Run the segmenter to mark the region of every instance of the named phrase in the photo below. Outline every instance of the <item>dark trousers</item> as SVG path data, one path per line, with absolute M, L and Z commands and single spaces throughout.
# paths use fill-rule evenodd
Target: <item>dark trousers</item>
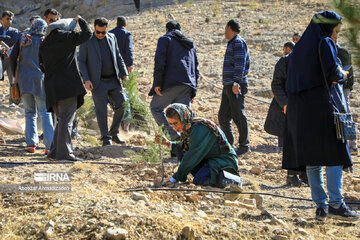
M 140 10 L 140 0 L 134 0 L 135 6 L 138 11 Z
M 92 91 L 92 95 L 95 107 L 97 119 L 99 127 L 101 134 L 101 140 L 109 139 L 113 136 L 119 133 L 119 129 L 124 113 L 124 103 L 125 99 L 122 92 L 122 88 L 116 79 L 111 79 L 113 80 L 107 81 L 101 80 L 100 84 L 96 89 Z M 107 115 L 107 105 L 109 101 L 114 109 L 114 114 L 111 126 L 108 132 Z
M 72 159 L 75 157 L 73 153 L 73 149 L 71 139 L 71 135 L 73 122 L 75 114 L 77 107 L 77 97 L 73 97 L 58 101 L 53 107 L 57 121 L 56 127 L 55 128 L 53 140 L 50 148 L 50 152 L 48 156 L 52 158 L 56 158 L 56 160 L 61 160 Z
M 245 97 L 239 94 L 235 95 L 232 91 L 232 85 L 224 85 L 222 93 L 221 105 L 219 110 L 218 117 L 219 123 L 221 128 L 225 134 L 228 141 L 232 145 L 234 144 L 234 140 L 232 127 L 231 120 L 233 120 L 237 127 L 239 132 L 239 148 L 244 149 L 249 149 L 249 141 L 248 124 L 246 115 L 245 110 Z
M 164 130 L 170 135 L 172 141 L 179 140 L 180 136 L 168 123 L 164 110 L 166 107 L 173 103 L 181 103 L 190 106 L 193 89 L 185 85 L 179 85 L 181 86 L 176 86 L 166 89 L 161 92 L 162 96 L 155 94 L 153 96 L 150 106 L 152 114 L 155 120 L 159 126 L 164 126 Z

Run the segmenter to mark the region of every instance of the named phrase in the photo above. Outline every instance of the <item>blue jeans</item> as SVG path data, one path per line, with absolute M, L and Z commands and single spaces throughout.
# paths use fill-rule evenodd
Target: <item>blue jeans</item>
M 37 112 L 40 116 L 44 139 L 44 144 L 46 149 L 50 149 L 51 143 L 53 139 L 54 131 L 53 122 L 52 118 L 51 113 L 47 112 L 45 99 L 39 97 L 31 94 L 25 93 L 21 97 L 24 104 L 25 114 L 25 138 L 27 145 L 38 145 L 39 141 L 37 130 Z
M 343 166 L 326 166 L 327 188 L 329 196 L 329 202 L 327 203 L 328 196 L 327 195 L 324 188 L 323 171 L 322 166 L 306 166 L 306 170 L 310 187 L 311 188 L 312 200 L 314 201 L 318 208 L 327 208 L 328 204 L 335 208 L 339 208 L 343 201 L 342 190 L 342 172 Z

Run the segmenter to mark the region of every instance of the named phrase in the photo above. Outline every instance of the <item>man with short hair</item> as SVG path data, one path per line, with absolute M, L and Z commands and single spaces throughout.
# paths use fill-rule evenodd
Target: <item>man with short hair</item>
M 61 18 L 61 15 L 56 9 L 50 8 L 48 9 L 44 12 L 43 20 L 44 19 L 48 25 L 57 21 Z
M 17 41 L 19 36 L 19 32 L 18 29 L 11 27 L 14 16 L 14 14 L 10 11 L 4 11 L 2 14 L 1 22 L 2 26 L 0 28 L 0 40 L 4 42 L 8 47 L 12 48 Z M 13 74 L 10 65 L 10 61 L 9 56 L 11 51 L 6 52 L 5 48 L 1 48 L 1 54 L 3 73 L 6 70 L 8 78 L 10 85 L 12 84 L 13 80 Z M 10 95 L 10 103 L 14 102 L 13 101 Z
M 159 126 L 164 125 L 165 130 L 169 133 L 171 140 L 176 140 L 180 138 L 180 135 L 169 125 L 164 113 L 164 109 L 169 105 L 173 103 L 181 103 L 190 106 L 191 100 L 195 97 L 197 89 L 197 82 L 199 75 L 197 53 L 193 42 L 184 36 L 182 32 L 180 31 L 181 27 L 177 21 L 173 20 L 166 24 L 166 34 L 159 38 L 155 55 L 154 78 L 153 85 L 148 95 L 153 97 L 150 104 L 152 115 Z
M 235 122 L 239 132 L 239 146 L 236 152 L 239 155 L 243 154 L 250 151 L 249 142 L 249 134 L 247 118 L 245 112 L 245 96 L 248 91 L 248 82 L 247 75 L 249 71 L 250 63 L 250 54 L 245 40 L 239 36 L 240 30 L 240 25 L 236 20 L 231 20 L 226 24 L 225 31 L 225 37 L 228 41 L 226 52 L 224 57 L 223 72 L 223 88 L 220 108 L 218 114 L 218 118 L 221 128 L 225 134 L 230 144 L 233 145 L 234 141 L 231 120 Z
M 126 142 L 119 137 L 119 127 L 124 114 L 124 97 L 122 93 L 122 81 L 125 81 L 128 74 L 127 70 L 119 49 L 115 35 L 111 33 L 107 32 L 108 22 L 107 18 L 99 18 L 94 21 L 95 30 L 90 40 L 80 46 L 79 59 L 79 67 L 84 79 L 86 89 L 92 91 L 92 96 L 94 101 L 97 119 L 101 134 L 102 146 L 111 145 L 113 141 L 117 143 L 124 143 Z M 107 109 L 108 99 L 114 108 L 114 115 L 110 131 L 108 131 L 107 116 Z
M 117 17 L 117 27 L 108 32 L 115 34 L 120 52 L 120 53 L 126 65 L 127 69 L 129 73 L 132 71 L 133 65 L 133 49 L 132 36 L 131 32 L 130 32 L 126 30 L 126 26 L 127 26 L 125 17 L 121 16 Z

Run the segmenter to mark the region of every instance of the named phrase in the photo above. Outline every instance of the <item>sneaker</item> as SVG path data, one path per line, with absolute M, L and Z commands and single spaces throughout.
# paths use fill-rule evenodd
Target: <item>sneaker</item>
M 48 155 L 50 152 L 50 150 L 45 149 L 44 152 L 45 155 Z
M 297 176 L 298 175 L 287 175 L 286 181 L 286 185 L 290 186 L 291 187 L 297 187 L 306 186 L 304 185 L 306 184 L 301 181 L 300 180 Z
M 328 213 L 328 209 L 324 208 L 317 208 L 316 210 L 316 214 L 315 218 L 320 221 L 324 221 L 326 218 Z
M 337 219 L 349 221 L 356 221 L 360 220 L 360 214 L 350 211 L 349 207 L 343 202 L 339 208 L 337 209 L 330 206 L 329 205 L 328 216 L 336 219 Z
M 29 146 L 25 147 L 25 151 L 32 153 L 36 152 L 35 151 L 36 145 L 27 145 Z

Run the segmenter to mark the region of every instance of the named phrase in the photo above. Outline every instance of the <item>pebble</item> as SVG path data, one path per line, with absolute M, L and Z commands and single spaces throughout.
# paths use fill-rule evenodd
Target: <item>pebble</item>
M 260 175 L 262 172 L 261 168 L 256 167 L 252 167 L 250 171 L 252 173 L 256 175 Z
M 195 234 L 193 229 L 189 226 L 185 226 L 182 230 L 180 235 L 181 237 L 180 239 L 194 240 L 195 238 Z
M 308 234 L 306 230 L 302 228 L 298 228 L 297 230 L 299 234 L 300 232 L 300 234 L 305 236 L 308 235 Z
M 142 194 L 137 193 L 133 193 L 131 197 L 134 201 L 137 201 L 142 200 L 146 202 L 149 202 L 148 198 L 144 195 Z
M 126 239 L 127 235 L 128 235 L 128 231 L 126 229 L 118 228 L 111 228 L 106 230 L 106 239 L 111 240 L 122 240 Z
M 288 239 L 288 237 L 284 235 L 277 235 L 272 237 L 273 240 L 277 240 Z
M 46 238 L 50 238 L 54 233 L 54 225 L 55 225 L 53 221 L 51 220 L 46 224 L 44 234 Z

